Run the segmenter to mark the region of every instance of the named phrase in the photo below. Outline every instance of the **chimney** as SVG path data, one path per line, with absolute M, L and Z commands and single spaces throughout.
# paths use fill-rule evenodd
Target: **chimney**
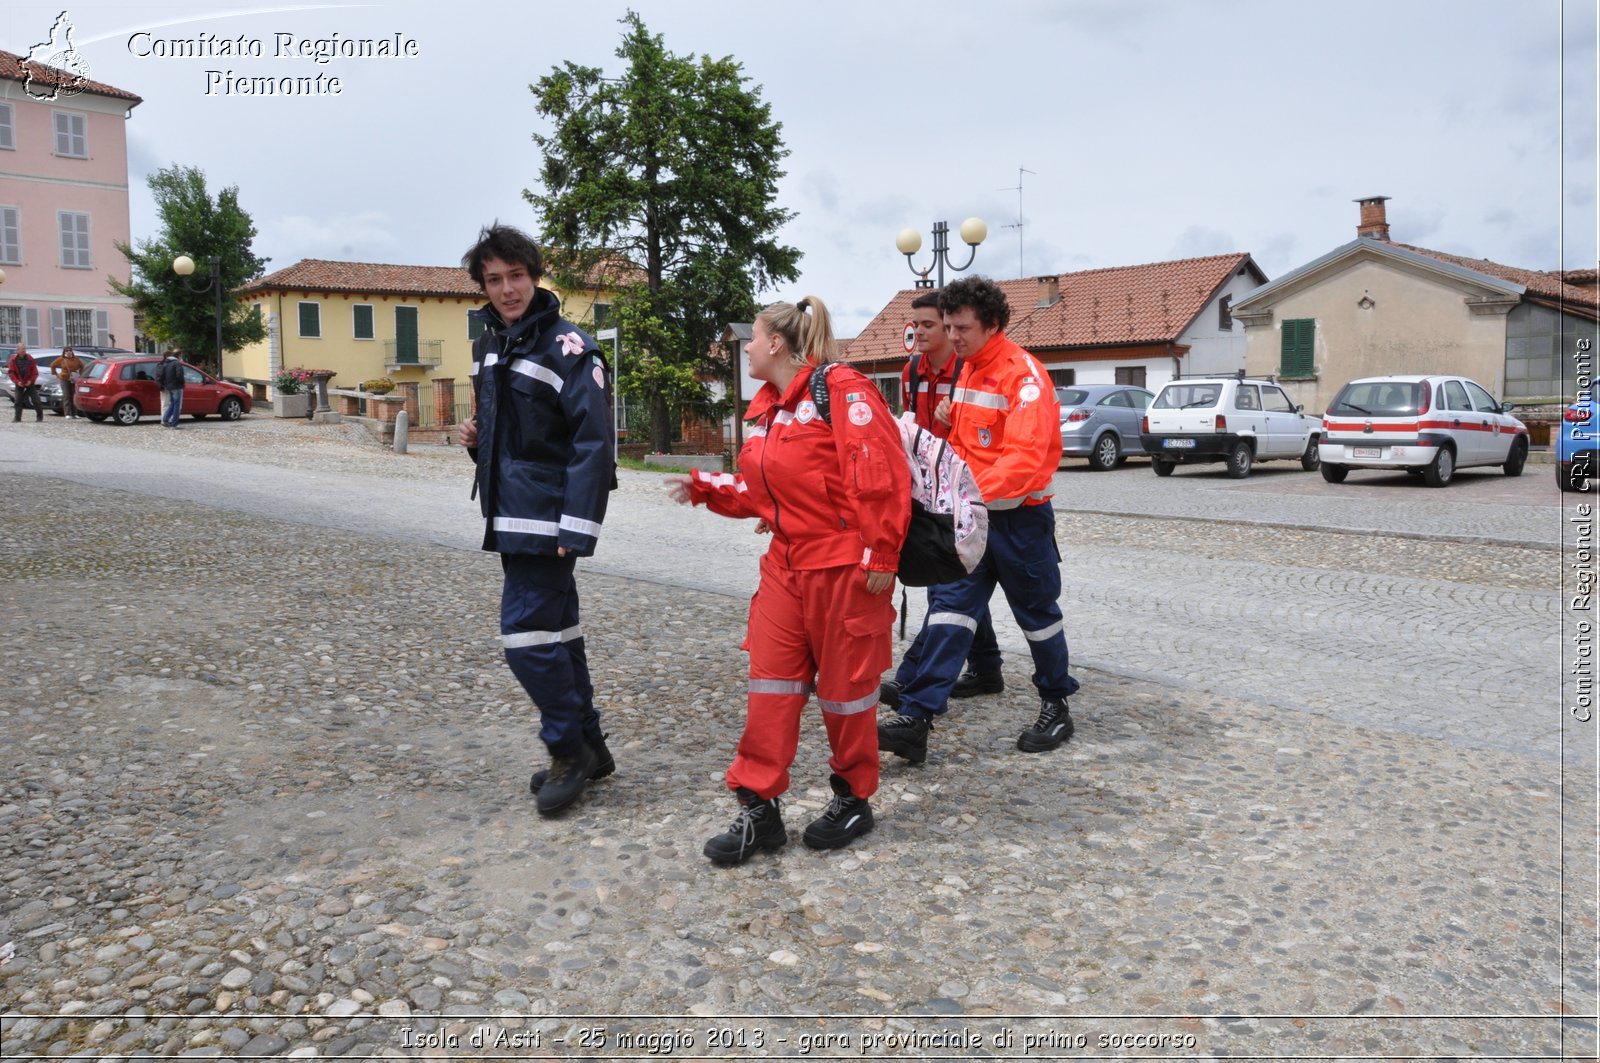
M 1060 291 L 1059 276 L 1055 275 L 1036 277 L 1039 287 L 1039 297 L 1035 307 L 1041 308 L 1050 306 L 1061 300 Z
M 1384 203 L 1391 197 L 1383 196 L 1372 196 L 1354 201 L 1360 204 L 1360 217 L 1357 232 L 1358 237 L 1365 237 L 1390 242 L 1390 235 Z

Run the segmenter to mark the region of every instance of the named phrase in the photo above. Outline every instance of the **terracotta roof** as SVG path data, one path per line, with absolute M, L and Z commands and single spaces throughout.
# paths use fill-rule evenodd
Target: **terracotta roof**
M 1595 308 L 1600 305 L 1600 290 L 1571 282 L 1594 274 L 1594 270 L 1557 271 L 1549 272 L 1533 271 L 1505 265 L 1485 259 L 1472 259 L 1411 245 L 1394 244 L 1404 249 L 1481 273 L 1522 285 L 1529 295 Z
M 1223 285 L 1239 268 L 1249 268 L 1261 283 L 1266 279 L 1247 253 L 1231 254 L 1066 273 L 1054 277 L 1061 298 L 1048 306 L 1038 307 L 1043 286 L 1039 278 L 998 281 L 1013 312 L 1006 332 L 1013 341 L 1032 351 L 1077 347 L 1093 347 L 1175 341 Z M 903 333 L 917 289 L 900 291 L 852 343 L 845 356 L 849 362 L 904 358 Z
M 478 299 L 483 298 L 483 291 L 461 267 L 418 266 L 305 259 L 293 265 L 265 276 L 244 287 L 243 292 L 274 289 L 430 296 L 462 296 Z M 595 287 L 610 288 L 611 284 L 603 283 Z
M 461 267 L 416 266 L 305 259 L 293 265 L 266 275 L 243 287 L 241 294 L 274 289 L 424 296 L 456 296 L 478 299 L 483 297 L 482 290 Z
M 26 82 L 30 75 L 30 69 L 48 71 L 59 79 L 59 84 L 74 84 L 77 74 L 39 63 L 32 63 L 25 67 L 26 57 L 0 50 L 0 79 Z M 88 78 L 75 86 L 75 92 L 87 92 L 131 101 L 135 106 L 143 100 L 138 95 Z

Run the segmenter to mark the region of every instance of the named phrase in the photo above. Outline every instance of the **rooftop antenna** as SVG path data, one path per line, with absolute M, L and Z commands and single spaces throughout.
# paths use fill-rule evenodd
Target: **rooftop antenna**
M 1018 171 L 1018 186 L 999 189 L 1016 191 L 1018 195 L 1018 208 L 1017 221 L 1013 224 L 1002 225 L 1003 228 L 1013 228 L 1018 231 L 1019 247 L 1019 278 L 1026 277 L 1023 254 L 1023 228 L 1025 224 L 1022 214 L 1022 191 L 1023 183 L 1022 174 L 1027 173 L 1037 175 L 1035 171 L 1028 170 L 1023 167 L 1019 166 Z

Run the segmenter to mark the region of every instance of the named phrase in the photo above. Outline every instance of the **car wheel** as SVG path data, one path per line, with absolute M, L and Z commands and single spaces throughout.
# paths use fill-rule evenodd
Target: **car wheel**
M 1568 471 L 1564 471 L 1558 462 L 1555 468 L 1555 475 L 1559 489 L 1564 492 L 1577 491 L 1581 489 L 1574 476 Z
M 107 418 L 107 414 L 101 413 L 89 413 L 84 415 L 93 422 L 104 422 Z
M 1422 474 L 1426 484 L 1431 487 L 1442 487 L 1448 485 L 1454 477 L 1454 454 L 1446 447 L 1440 447 L 1437 451 L 1434 460 L 1424 469 Z
M 1164 477 L 1169 476 L 1173 473 L 1176 463 L 1158 458 L 1152 458 L 1152 468 L 1155 474 L 1159 477 Z
M 137 423 L 142 413 L 137 402 L 131 399 L 124 399 L 116 404 L 111 415 L 116 423 L 121 426 L 129 426 Z
M 1233 445 L 1228 454 L 1227 461 L 1227 471 L 1230 478 L 1241 479 L 1249 475 L 1253 462 L 1253 452 L 1248 442 L 1240 441 Z
M 1525 440 L 1519 438 L 1513 443 L 1506 461 L 1502 467 L 1505 475 L 1509 477 L 1515 477 L 1520 476 L 1524 468 L 1528 452 L 1528 446 Z
M 1090 468 L 1096 471 L 1108 471 L 1112 469 L 1118 464 L 1120 457 L 1120 449 L 1116 437 L 1108 431 L 1097 440 L 1089 459 Z
M 1321 464 L 1320 469 L 1322 476 L 1326 482 L 1335 484 L 1344 482 L 1350 469 L 1346 466 L 1333 464 Z
M 1305 451 L 1300 459 L 1303 470 L 1308 471 L 1316 471 L 1321 464 L 1320 455 L 1317 437 L 1312 436 L 1308 441 Z
M 225 421 L 238 421 L 242 416 L 242 405 L 238 399 L 232 397 L 223 400 L 219 407 L 219 416 Z

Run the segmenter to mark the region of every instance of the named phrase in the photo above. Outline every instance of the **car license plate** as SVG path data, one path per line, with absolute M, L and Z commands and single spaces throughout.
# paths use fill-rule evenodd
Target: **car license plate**
M 1376 447 L 1352 447 L 1352 456 L 1359 458 L 1380 458 L 1382 455 L 1382 448 Z
M 1190 438 L 1168 438 L 1163 440 L 1163 447 L 1169 449 L 1191 449 L 1195 447 L 1195 440 Z

